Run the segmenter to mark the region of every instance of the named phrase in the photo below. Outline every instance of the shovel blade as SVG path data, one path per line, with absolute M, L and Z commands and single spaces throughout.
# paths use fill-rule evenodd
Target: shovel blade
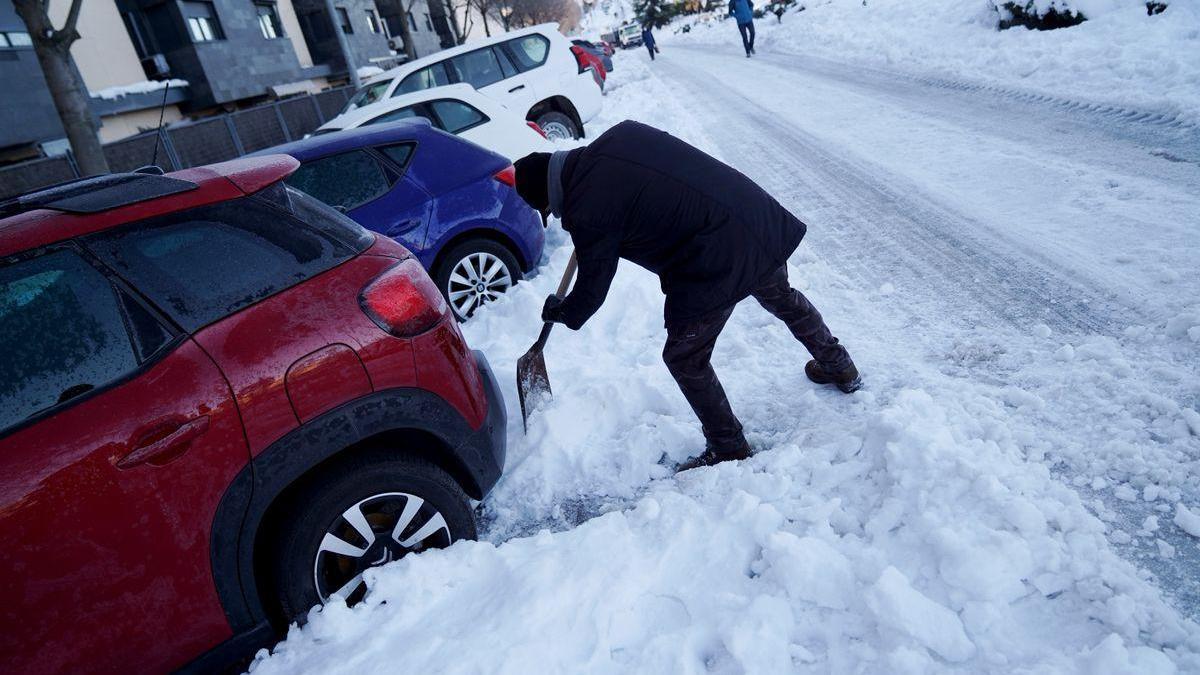
M 521 410 L 523 419 L 523 425 L 527 427 L 528 417 L 540 403 L 551 398 L 552 394 L 543 352 L 535 347 L 520 358 L 517 363 L 517 385 Z

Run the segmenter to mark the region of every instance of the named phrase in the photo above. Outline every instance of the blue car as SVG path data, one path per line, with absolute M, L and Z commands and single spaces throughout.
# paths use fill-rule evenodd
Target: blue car
M 427 119 L 415 119 L 330 133 L 262 150 L 254 154 L 289 154 L 301 162 L 301 166 L 286 182 L 344 213 L 368 229 L 392 238 L 408 248 L 429 271 L 460 320 L 468 319 L 478 308 L 502 295 L 539 262 L 545 244 L 542 217 L 519 197 L 514 188 L 515 175 L 509 160 L 479 146 L 431 127 Z

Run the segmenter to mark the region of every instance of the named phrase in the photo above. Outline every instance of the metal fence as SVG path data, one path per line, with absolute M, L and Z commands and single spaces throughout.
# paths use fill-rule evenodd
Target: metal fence
M 340 112 L 351 96 L 351 87 L 342 87 L 313 94 L 290 98 L 232 113 L 174 124 L 162 131 L 156 163 L 168 171 L 223 161 L 303 137 Z M 80 177 L 80 172 L 70 152 L 66 156 L 42 158 L 0 168 L 0 200 L 46 186 Z M 151 131 L 104 145 L 103 150 L 111 172 L 127 172 L 151 163 L 157 132 Z

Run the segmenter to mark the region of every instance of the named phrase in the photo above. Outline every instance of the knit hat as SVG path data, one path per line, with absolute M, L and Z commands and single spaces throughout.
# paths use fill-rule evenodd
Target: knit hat
M 547 153 L 532 153 L 516 161 L 514 165 L 516 174 L 516 189 L 518 193 L 530 206 L 539 211 L 544 212 L 549 211 L 548 178 L 548 168 L 551 155 Z

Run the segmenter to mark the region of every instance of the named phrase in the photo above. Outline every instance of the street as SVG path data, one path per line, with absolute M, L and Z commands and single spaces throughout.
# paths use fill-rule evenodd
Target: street
M 254 667 L 255 672 L 350 672 L 387 663 L 456 671 L 780 672 L 795 669 L 912 672 L 963 662 L 975 670 L 1068 669 L 1104 662 L 1134 673 L 1199 668 L 1200 551 L 1180 509 L 1200 503 L 1200 304 L 1200 229 L 1200 131 L 1171 116 L 892 73 L 777 53 L 755 56 L 666 44 L 653 64 L 642 50 L 618 54 L 619 76 L 589 137 L 627 117 L 666 129 L 747 173 L 810 226 L 789 267 L 792 283 L 810 297 L 861 367 L 867 388 L 851 397 L 810 385 L 801 372 L 807 355 L 782 325 L 750 301 L 742 302 L 717 346 L 713 363 L 758 455 L 742 463 L 672 475 L 659 461 L 684 459 L 702 444 L 698 424 L 660 361 L 662 296 L 652 275 L 623 262 L 606 305 L 580 332 L 556 331 L 546 352 L 555 399 L 531 418 L 528 433 L 510 413 L 507 473 L 483 505 L 482 540 L 408 558 L 367 575 L 372 592 L 357 608 L 331 605 Z M 553 289 L 569 255 L 569 238 L 553 224 L 547 238 L 548 267 L 463 327 L 469 342 L 506 373 L 537 335 L 540 303 Z M 503 391 L 510 411 L 518 409 L 512 382 Z

